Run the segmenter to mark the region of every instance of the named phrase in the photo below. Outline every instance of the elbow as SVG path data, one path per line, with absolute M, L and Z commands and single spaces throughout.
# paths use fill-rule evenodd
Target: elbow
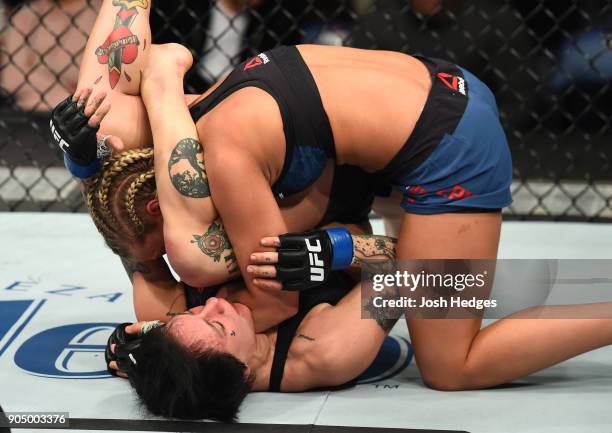
M 195 267 L 188 262 L 177 260 L 173 260 L 169 258 L 172 267 L 179 277 L 181 281 L 193 287 L 202 288 L 211 286 L 223 283 L 227 281 L 227 276 L 220 274 L 213 269 L 208 269 L 204 264 L 198 263 Z
M 222 283 L 227 281 L 227 275 L 219 271 L 219 267 L 209 266 L 207 261 L 197 260 L 194 255 L 188 252 L 177 250 L 167 247 L 167 254 L 168 260 L 173 270 L 179 277 L 181 281 L 193 287 L 202 288 Z

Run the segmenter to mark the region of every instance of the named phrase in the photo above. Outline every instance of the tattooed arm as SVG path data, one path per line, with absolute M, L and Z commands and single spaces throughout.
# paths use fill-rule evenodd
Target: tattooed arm
M 143 75 L 141 90 L 151 124 L 155 144 L 154 149 L 155 177 L 160 206 L 164 221 L 164 240 L 169 261 L 182 280 L 195 287 L 202 287 L 221 283 L 238 276 L 238 270 L 233 252 L 223 226 L 219 220 L 211 199 L 202 146 L 198 138 L 198 133 L 185 102 L 182 79 L 192 60 L 189 52 L 184 48 L 174 44 L 152 47 L 149 54 L 150 64 L 156 66 L 146 69 Z
M 285 369 L 282 390 L 296 392 L 314 388 L 341 385 L 356 377 L 368 368 L 375 358 L 387 334 L 396 322 L 396 320 L 381 321 L 361 319 L 361 285 L 357 284 L 336 306 L 324 305 L 317 306 L 307 315 L 300 325 L 290 348 L 290 354 Z
M 125 258 L 121 258 L 122 263 L 133 285 L 133 299 L 136 316 L 138 321 L 149 320 L 169 320 L 174 313 L 180 313 L 186 310 L 186 304 L 183 284 L 175 280 L 163 258 L 145 262 L 138 262 Z
M 366 271 L 370 271 L 379 273 L 389 272 L 393 271 L 395 264 L 397 239 L 389 237 L 376 235 L 352 235 L 354 256 L 353 261 L 353 266 L 357 267 Z

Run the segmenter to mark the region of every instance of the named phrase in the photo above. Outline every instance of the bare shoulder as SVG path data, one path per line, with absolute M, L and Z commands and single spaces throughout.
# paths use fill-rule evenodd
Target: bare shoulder
M 202 118 L 197 123 L 198 134 L 206 150 L 218 145 L 224 148 L 232 147 L 250 151 L 259 157 L 269 151 L 277 152 L 284 143 L 283 123 L 278 104 L 272 96 L 263 90 L 253 87 L 246 87 L 235 92 L 226 98 Z

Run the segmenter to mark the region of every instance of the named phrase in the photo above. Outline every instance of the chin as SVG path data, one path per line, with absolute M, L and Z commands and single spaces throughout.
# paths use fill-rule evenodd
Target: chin
M 243 317 L 250 319 L 252 318 L 252 314 L 250 308 L 240 303 L 234 303 L 232 304 L 234 308 L 242 318 Z

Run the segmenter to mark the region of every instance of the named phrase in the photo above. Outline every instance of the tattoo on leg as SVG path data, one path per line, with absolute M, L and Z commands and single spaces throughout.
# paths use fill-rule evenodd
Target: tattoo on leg
M 204 162 L 204 151 L 199 141 L 191 138 L 185 138 L 178 142 L 171 154 L 168 164 L 168 170 L 171 181 L 177 191 L 186 197 L 195 198 L 203 198 L 210 197 L 210 192 Z
M 201 235 L 193 234 L 194 239 L 189 242 L 195 243 L 204 254 L 212 258 L 215 262 L 219 262 L 224 251 L 232 247 L 231 246 L 224 229 L 221 223 L 215 221 L 210 225 L 208 229 L 204 234 Z
M 133 275 L 136 271 L 142 274 L 149 274 L 151 271 L 149 267 L 146 264 L 122 257 L 121 260 L 131 282 L 133 283 Z
M 107 64 L 109 73 L 109 81 L 111 88 L 115 88 L 121 76 L 123 65 L 133 63 L 138 55 L 138 46 L 140 43 L 138 37 L 131 32 L 130 28 L 138 14 L 137 7 L 144 9 L 148 9 L 148 0 L 113 0 L 113 5 L 120 8 L 115 17 L 115 21 L 113 29 L 103 44 L 96 49 L 95 53 L 100 64 Z

